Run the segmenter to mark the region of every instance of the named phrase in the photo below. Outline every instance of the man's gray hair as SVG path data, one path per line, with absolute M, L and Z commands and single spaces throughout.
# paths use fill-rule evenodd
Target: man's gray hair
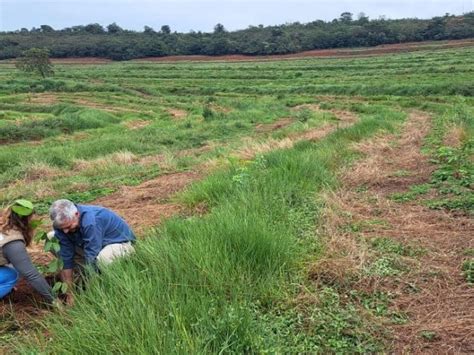
M 61 199 L 54 202 L 51 206 L 49 211 L 51 220 L 53 221 L 53 226 L 57 228 L 61 227 L 65 223 L 71 221 L 74 217 L 78 211 L 76 205 L 72 202 L 66 199 Z

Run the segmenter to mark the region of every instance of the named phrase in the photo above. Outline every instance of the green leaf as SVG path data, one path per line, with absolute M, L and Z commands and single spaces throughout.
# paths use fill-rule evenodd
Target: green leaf
M 58 253 L 60 250 L 60 245 L 57 243 L 53 243 L 52 246 L 53 251 L 56 253 Z
M 17 205 L 27 208 L 31 210 L 35 209 L 33 203 L 27 200 L 23 199 L 17 199 L 19 200 L 15 200 L 14 204 Z
M 32 220 L 29 224 L 32 229 L 35 229 L 44 223 L 43 222 L 42 220 Z
M 60 282 L 56 282 L 53 287 L 52 289 L 53 293 L 55 293 L 59 292 L 62 286 L 62 283 Z
M 61 293 L 63 293 L 63 294 L 67 292 L 68 289 L 68 285 L 66 283 L 62 283 L 61 289 Z
M 59 270 L 58 269 L 56 263 L 53 262 L 49 264 L 46 271 L 49 273 L 54 273 Z
M 45 243 L 44 247 L 44 251 L 48 252 L 52 250 L 50 249 L 52 249 L 54 244 L 49 240 L 48 239 Z
M 43 231 L 40 231 L 36 233 L 34 237 L 34 240 L 39 241 L 48 239 L 47 238 L 47 233 Z
M 32 214 L 33 210 L 27 207 L 19 206 L 20 205 L 15 205 L 11 207 L 12 211 L 21 216 L 28 216 Z

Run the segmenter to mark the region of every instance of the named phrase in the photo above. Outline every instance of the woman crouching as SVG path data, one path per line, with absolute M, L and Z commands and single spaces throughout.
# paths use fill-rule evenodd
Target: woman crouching
M 0 299 L 9 294 L 19 280 L 19 275 L 23 276 L 28 282 L 48 303 L 52 303 L 55 298 L 53 294 L 52 289 L 45 279 L 38 271 L 32 263 L 30 258 L 25 248 L 30 245 L 33 237 L 33 230 L 31 227 L 31 222 L 33 211 L 33 206 L 30 201 L 22 200 L 18 200 L 6 210 L 4 216 L 0 220 Z

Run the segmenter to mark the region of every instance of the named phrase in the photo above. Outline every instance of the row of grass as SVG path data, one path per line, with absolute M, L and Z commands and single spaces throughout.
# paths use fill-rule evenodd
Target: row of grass
M 291 149 L 274 151 L 249 163 L 235 164 L 229 169 L 214 174 L 182 196 L 182 200 L 192 205 L 206 202 L 211 212 L 204 217 L 176 218 L 168 221 L 160 228 L 138 243 L 136 255 L 106 269 L 100 276 L 92 276 L 87 289 L 78 295 L 76 305 L 65 314 L 47 318 L 41 325 L 49 336 L 28 334 L 17 350 L 24 352 L 71 353 L 279 353 L 349 352 L 371 352 L 380 350 L 382 344 L 375 332 L 374 320 L 361 315 L 355 304 L 344 302 L 334 289 L 327 288 L 317 293 L 305 276 L 304 264 L 318 253 L 322 245 L 315 232 L 322 201 L 316 197 L 320 191 L 337 184 L 336 172 L 355 157 L 349 145 L 373 135 L 376 131 L 393 129 L 406 115 L 385 108 L 377 114 L 363 115 L 359 123 L 349 128 L 340 129 L 319 143 L 301 142 Z M 314 303 L 294 303 L 289 301 L 304 290 L 315 299 Z

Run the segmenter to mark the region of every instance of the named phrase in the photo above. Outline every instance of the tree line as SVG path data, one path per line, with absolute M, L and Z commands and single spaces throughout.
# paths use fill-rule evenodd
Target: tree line
M 243 30 L 227 31 L 223 24 L 217 24 L 212 32 L 195 32 L 183 33 L 173 32 L 169 25 L 164 25 L 158 30 L 146 25 L 142 31 L 132 31 L 124 29 L 115 23 L 104 27 L 98 23 L 71 27 L 57 30 L 48 25 L 30 29 L 23 28 L 16 31 L 0 32 L 0 59 L 17 58 L 25 51 L 32 48 L 47 48 L 53 58 L 75 57 L 101 57 L 116 60 L 125 60 L 144 57 L 179 55 L 209 55 L 213 56 L 238 54 L 247 55 L 264 55 L 287 54 L 317 49 L 356 47 L 430 40 L 464 39 L 474 37 L 474 11 L 458 16 L 448 14 L 430 19 L 386 19 L 382 17 L 375 19 L 370 19 L 361 12 L 355 19 L 352 13 L 344 12 L 336 19 L 327 22 L 319 20 L 303 24 L 298 22 L 272 26 L 251 26 Z

